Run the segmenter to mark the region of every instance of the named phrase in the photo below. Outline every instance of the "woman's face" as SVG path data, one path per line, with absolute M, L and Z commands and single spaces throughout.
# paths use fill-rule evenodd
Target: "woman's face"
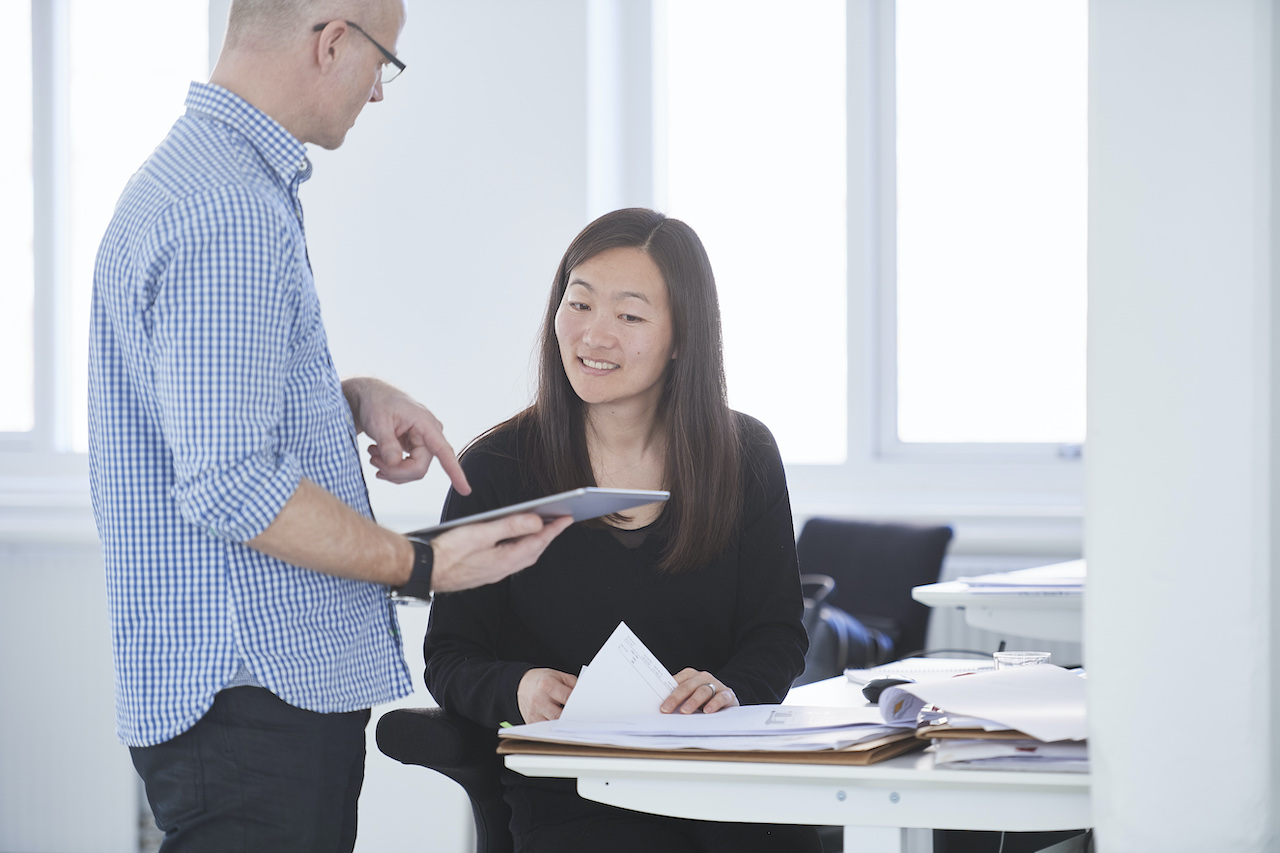
M 674 355 L 672 320 L 666 284 L 655 262 L 641 249 L 622 247 L 604 251 L 570 270 L 569 283 L 555 317 L 555 331 L 564 367 L 574 391 L 588 405 L 656 407 L 661 395 L 665 372 Z

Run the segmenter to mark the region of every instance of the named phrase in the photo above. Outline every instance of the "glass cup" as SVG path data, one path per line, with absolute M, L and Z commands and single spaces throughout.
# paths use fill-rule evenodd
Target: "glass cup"
M 1049 663 L 1051 652 L 1029 651 L 1000 651 L 993 653 L 996 669 L 998 670 L 1016 667 Z

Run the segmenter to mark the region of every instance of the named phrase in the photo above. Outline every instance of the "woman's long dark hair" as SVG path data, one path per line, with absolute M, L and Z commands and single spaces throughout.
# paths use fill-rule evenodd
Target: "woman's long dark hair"
M 688 224 L 648 209 L 631 208 L 611 212 L 588 224 L 571 243 L 558 267 L 546 307 L 541 336 L 537 398 L 530 407 L 492 431 L 517 430 L 525 474 L 539 491 L 549 494 L 595 483 L 586 441 L 585 406 L 568 381 L 555 332 L 555 318 L 574 268 L 608 249 L 625 247 L 641 249 L 656 263 L 666 285 L 673 323 L 673 350 L 678 356 L 669 363 L 657 412 L 666 445 L 664 487 L 672 493 L 655 526 L 667 542 L 660 568 L 666 571 L 691 570 L 709 561 L 727 545 L 741 516 L 741 450 L 735 419 L 727 404 L 719 308 L 713 272 L 702 242 Z

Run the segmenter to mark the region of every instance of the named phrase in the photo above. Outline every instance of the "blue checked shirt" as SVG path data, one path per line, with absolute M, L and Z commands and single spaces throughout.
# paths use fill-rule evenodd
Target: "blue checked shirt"
M 95 270 L 89 366 L 90 470 L 94 510 L 104 555 L 113 640 L 118 733 L 130 747 L 158 744 L 188 730 L 210 708 L 215 694 L 246 668 L 259 683 L 293 706 L 320 712 L 350 712 L 404 696 L 411 688 L 394 613 L 383 586 L 328 576 L 288 565 L 243 545 L 266 529 L 305 476 L 371 518 L 352 417 L 331 360 L 306 250 L 298 188 L 312 173 L 304 146 L 268 116 L 219 86 L 192 83 L 186 113 L 126 186 L 101 245 Z

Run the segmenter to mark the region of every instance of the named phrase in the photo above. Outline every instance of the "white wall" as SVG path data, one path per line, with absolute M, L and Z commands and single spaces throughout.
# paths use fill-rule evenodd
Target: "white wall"
M 126 749 L 116 741 L 112 685 L 113 673 L 103 571 L 96 541 L 49 543 L 34 547 L 0 542 L 0 795 L 0 851 L 7 853 L 132 853 L 137 846 L 138 781 Z
M 1090 150 L 1089 425 L 1086 547 L 1090 571 L 1086 623 L 1098 851 L 1257 851 L 1275 849 L 1274 815 L 1277 660 L 1274 650 L 1275 441 L 1275 277 L 1276 48 L 1273 3 L 1262 0 L 1096 0 L 1090 7 Z M 1208 729 L 1192 735 L 1187 725 L 1201 719 Z
M 586 222 L 586 4 L 580 0 L 451 2 L 414 0 L 398 50 L 409 69 L 386 88 L 386 101 L 368 106 L 341 150 L 311 150 L 315 173 L 303 190 L 308 241 L 336 366 L 343 375 L 371 374 L 387 379 L 422 400 L 444 423 L 455 448 L 527 404 L 531 387 L 530 359 L 547 292 L 561 253 Z M 371 495 L 379 515 L 392 526 L 419 525 L 438 516 L 446 485 L 438 470 L 422 483 L 398 487 L 370 480 Z

